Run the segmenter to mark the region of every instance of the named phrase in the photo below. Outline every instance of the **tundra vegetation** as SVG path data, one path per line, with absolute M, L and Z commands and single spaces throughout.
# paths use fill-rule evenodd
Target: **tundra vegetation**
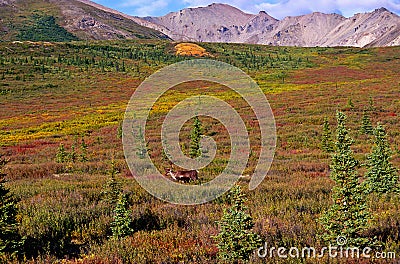
M 148 76 L 165 66 L 195 57 L 176 55 L 175 44 L 167 41 L 142 40 L 138 41 L 95 41 L 59 43 L 25 42 L 0 42 L 0 139 L 1 153 L 9 162 L 1 169 L 7 181 L 0 184 L 10 204 L 0 208 L 11 212 L 1 226 L 9 231 L 0 244 L 1 258 L 8 262 L 40 263 L 61 260 L 66 263 L 218 263 L 229 248 L 214 239 L 225 230 L 221 225 L 229 224 L 235 211 L 246 217 L 243 234 L 255 234 L 251 242 L 238 249 L 241 258 L 252 263 L 288 263 L 285 259 L 259 259 L 246 250 L 260 240 L 272 247 L 323 247 L 338 234 L 344 234 L 352 244 L 370 241 L 387 251 L 400 253 L 400 202 L 396 180 L 400 159 L 399 101 L 400 47 L 363 49 L 351 48 L 297 48 L 236 44 L 198 43 L 206 52 L 201 55 L 237 66 L 256 80 L 268 99 L 275 115 L 278 140 L 275 158 L 270 171 L 261 185 L 254 191 L 248 191 L 249 178 L 241 178 L 238 184 L 246 197 L 245 210 L 236 209 L 228 194 L 208 203 L 195 206 L 180 206 L 168 204 L 151 196 L 135 182 L 125 162 L 121 140 L 122 132 L 120 126 L 126 106 L 136 87 Z M 260 150 L 260 131 L 256 117 L 251 108 L 238 94 L 226 87 L 213 83 L 198 81 L 179 84 L 160 97 L 152 109 L 146 128 L 144 148 L 162 173 L 170 166 L 167 153 L 162 150 L 161 127 L 166 114 L 181 101 L 192 96 L 204 95 L 215 96 L 229 103 L 240 114 L 247 128 L 251 145 L 251 153 L 244 175 L 254 172 Z M 228 163 L 231 148 L 229 134 L 215 118 L 200 116 L 201 135 L 213 137 L 218 146 L 216 156 L 210 165 L 198 171 L 202 183 L 210 181 L 222 171 Z M 180 138 L 183 151 L 190 156 L 193 118 L 182 127 Z M 346 228 L 331 224 L 342 210 L 357 211 L 358 217 L 345 213 Z M 35 21 L 46 28 L 52 27 L 52 18 Z M 347 116 L 346 126 L 342 115 L 336 121 L 335 116 L 337 109 Z M 345 168 L 336 167 L 341 160 L 346 161 Z M 344 191 L 348 186 L 355 190 L 351 195 Z

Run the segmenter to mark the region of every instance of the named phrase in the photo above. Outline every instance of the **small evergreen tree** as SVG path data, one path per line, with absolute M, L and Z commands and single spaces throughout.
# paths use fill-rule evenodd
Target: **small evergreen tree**
M 368 161 L 367 164 L 368 170 L 365 176 L 366 180 L 364 183 L 367 193 L 376 193 L 380 195 L 389 193 L 393 191 L 397 190 L 399 177 L 397 171 L 390 161 L 392 153 L 389 144 L 387 140 L 387 135 L 384 127 L 378 124 L 378 125 L 374 131 L 375 141 L 375 146 L 374 146 L 371 154 L 367 156 Z
M 170 147 L 167 142 L 166 142 L 164 138 L 163 140 L 163 144 L 164 148 L 162 150 L 161 157 L 163 162 L 168 163 L 170 165 L 172 165 L 171 160 L 170 162 L 171 159 L 169 151 L 170 153 Z
M 122 139 L 123 131 L 123 127 L 122 129 L 123 122 L 120 122 L 117 128 L 117 139 Z
M 351 109 L 353 109 L 354 108 L 354 104 L 351 98 L 348 98 L 347 107 Z
M 325 233 L 321 236 L 323 240 L 333 245 L 337 243 L 337 237 L 344 236 L 347 240 L 346 246 L 362 247 L 367 245 L 371 246 L 369 238 L 363 236 L 362 232 L 369 227 L 369 223 L 370 215 L 362 187 L 359 181 L 359 177 L 357 170 L 359 163 L 354 157 L 353 151 L 350 149 L 353 142 L 345 125 L 346 117 L 344 113 L 338 111 L 337 116 L 338 125 L 336 133 L 335 152 L 332 157 L 331 172 L 331 178 L 337 184 L 333 187 L 332 194 L 333 204 L 321 217 L 319 221 L 323 225 Z
M 118 182 L 116 178 L 117 171 L 114 160 L 111 163 L 111 169 L 109 173 L 110 178 L 106 184 L 105 189 L 102 193 L 104 200 L 111 204 L 113 204 L 117 203 L 119 197 L 122 192 L 122 188 L 120 183 Z
M 67 159 L 68 154 L 66 153 L 64 145 L 61 143 L 60 143 L 57 154 L 56 155 L 56 162 L 59 163 L 65 163 Z
M 280 71 L 277 75 L 277 78 L 280 79 L 281 79 L 283 85 L 285 82 L 286 77 L 287 79 L 288 73 L 284 70 Z
M 202 132 L 202 126 L 201 122 L 197 116 L 194 119 L 193 127 L 191 133 L 190 138 L 191 140 L 190 145 L 190 149 L 189 153 L 191 158 L 195 158 L 201 156 L 201 150 L 200 143 Z
M 369 99 L 369 109 L 370 111 L 374 111 L 375 109 L 374 102 L 372 96 L 370 96 Z
M 81 152 L 79 156 L 80 158 L 81 163 L 82 162 L 86 162 L 88 161 L 87 154 L 88 146 L 85 141 L 83 137 L 82 136 L 81 144 L 81 148 L 80 146 Z
M 324 119 L 322 138 L 321 143 L 322 148 L 325 152 L 329 153 L 333 152 L 334 148 L 332 140 L 332 134 L 329 123 L 327 118 Z
M 144 159 L 146 155 L 147 151 L 147 149 L 143 132 L 141 127 L 139 127 L 138 135 L 136 136 L 139 141 L 140 141 L 140 145 L 137 150 L 136 153 L 137 157 L 141 159 Z
M 129 211 L 129 206 L 126 194 L 121 193 L 119 196 L 114 212 L 113 222 L 111 223 L 111 227 L 113 238 L 118 239 L 131 235 L 134 231 L 132 227 L 132 219 L 131 217 L 132 213 L 130 209 Z
M 360 130 L 361 133 L 367 135 L 373 135 L 373 127 L 371 122 L 370 117 L 366 111 L 364 111 L 362 119 L 362 124 Z
M 223 260 L 231 262 L 237 262 L 240 260 L 248 260 L 256 248 L 261 245 L 261 240 L 259 236 L 251 231 L 254 225 L 253 221 L 250 215 L 246 213 L 247 208 L 244 205 L 246 199 L 239 186 L 235 186 L 230 192 L 230 197 L 232 204 L 231 208 L 225 209 L 221 221 L 217 222 L 220 228 L 219 234 L 215 237 L 219 251 L 219 255 Z
M 2 173 L 2 168 L 7 164 L 7 160 L 0 155 L 0 263 L 5 254 L 15 255 L 19 254 L 24 242 L 18 232 L 18 226 L 19 224 L 16 219 L 17 215 L 17 203 L 16 199 L 12 196 L 9 189 L 5 185 L 6 181 L 5 178 L 6 174 Z
M 76 153 L 75 148 L 75 144 L 72 144 L 71 148 L 71 152 L 69 153 L 68 153 L 67 157 L 68 155 L 68 160 L 73 163 L 77 162 L 76 161 L 77 156 Z

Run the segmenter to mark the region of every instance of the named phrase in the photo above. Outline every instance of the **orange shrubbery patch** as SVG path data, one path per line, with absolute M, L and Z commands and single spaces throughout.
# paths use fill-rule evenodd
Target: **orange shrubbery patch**
M 212 56 L 204 48 L 196 44 L 190 43 L 180 43 L 175 46 L 176 54 L 176 55 L 185 56 L 194 56 L 199 57 Z

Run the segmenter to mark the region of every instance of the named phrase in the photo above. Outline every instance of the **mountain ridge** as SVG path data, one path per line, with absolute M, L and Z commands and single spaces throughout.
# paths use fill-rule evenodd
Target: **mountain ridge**
M 327 14 L 319 12 L 296 16 L 289 16 L 279 20 L 262 10 L 257 14 L 250 14 L 230 5 L 215 3 L 204 7 L 188 8 L 159 17 L 143 17 L 131 16 L 88 0 L 0 0 L 0 37 L 1 41 L 14 40 L 31 40 L 68 41 L 77 39 L 86 40 L 136 39 L 140 38 L 153 39 L 168 39 L 176 41 L 207 42 L 241 43 L 280 46 L 322 47 L 339 46 L 365 47 L 400 46 L 400 17 L 387 9 L 382 7 L 368 13 L 359 13 L 347 18 L 339 14 Z
M 339 14 L 327 14 L 320 12 L 314 12 L 309 14 L 296 16 L 289 16 L 279 20 L 262 11 L 257 14 L 249 14 L 229 5 L 215 3 L 204 7 L 188 8 L 175 12 L 171 12 L 161 17 L 145 17 L 141 19 L 150 22 L 149 27 L 153 24 L 158 25 L 160 31 L 177 41 L 247 43 L 280 46 L 301 46 L 305 47 L 322 46 L 335 46 L 372 47 L 379 46 L 400 46 L 400 17 L 384 7 L 379 8 L 371 12 L 354 14 L 354 16 L 347 18 Z

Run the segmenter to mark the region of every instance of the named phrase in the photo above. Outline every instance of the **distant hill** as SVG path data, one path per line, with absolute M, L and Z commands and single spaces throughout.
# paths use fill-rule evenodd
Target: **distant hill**
M 92 39 L 98 40 L 119 39 L 134 39 L 138 38 L 143 39 L 169 39 L 166 35 L 156 30 L 140 25 L 136 22 L 139 18 L 133 18 L 110 9 L 95 4 L 89 1 L 67 0 L 0 0 L 0 40 L 7 40 L 57 41 L 83 40 Z
M 157 29 L 175 40 L 180 40 L 202 42 L 220 42 L 265 44 L 279 46 L 353 46 L 357 47 L 372 46 L 395 46 L 400 45 L 400 17 L 384 8 L 377 9 L 370 13 L 357 14 L 349 18 L 336 14 L 325 14 L 317 12 L 308 15 L 287 17 L 279 21 L 262 11 L 258 14 L 247 14 L 236 8 L 225 4 L 212 4 L 206 7 L 184 9 L 177 12 L 170 13 L 162 17 L 148 17 L 144 19 L 151 23 L 146 26 L 157 24 Z

